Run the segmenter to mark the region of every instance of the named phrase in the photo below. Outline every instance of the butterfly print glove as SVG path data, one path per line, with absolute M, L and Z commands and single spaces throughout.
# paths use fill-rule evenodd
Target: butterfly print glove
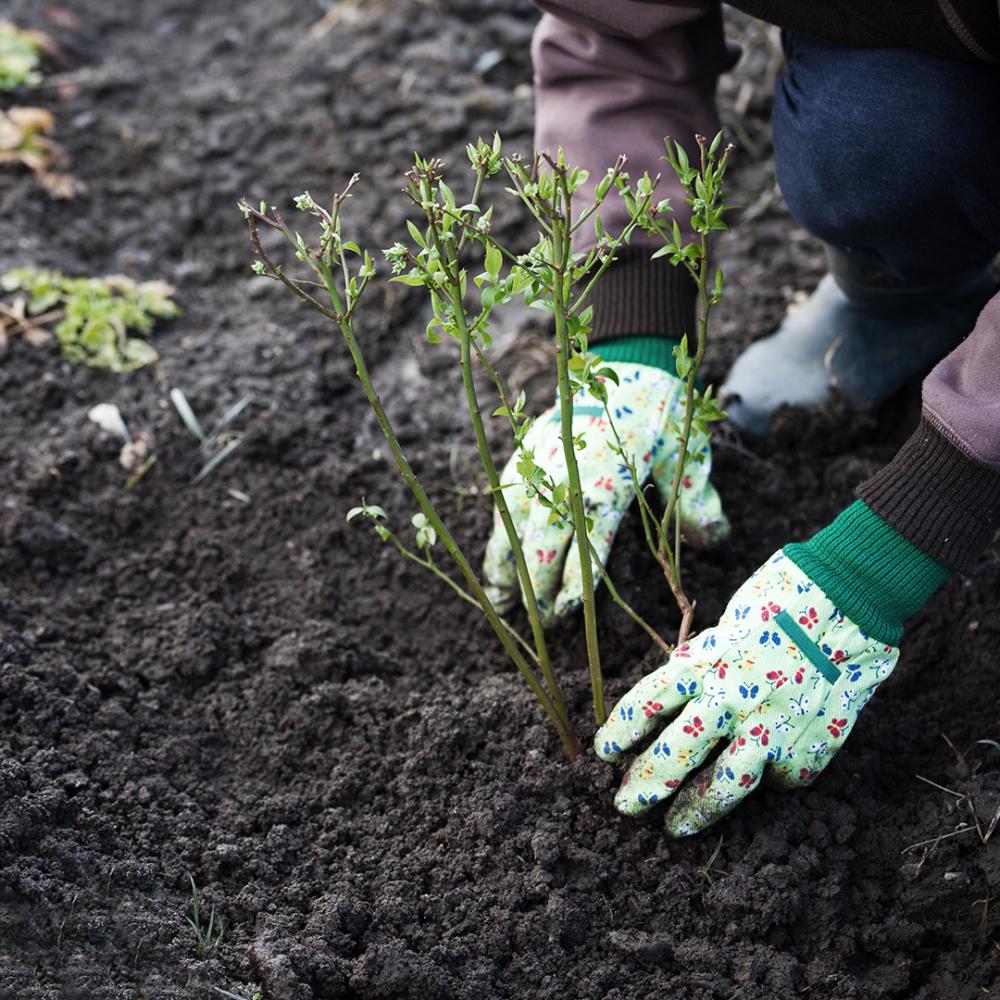
M 683 381 L 663 369 L 646 365 L 619 362 L 606 364 L 619 375 L 619 386 L 607 380 L 608 410 L 627 454 L 632 455 L 642 484 L 651 477 L 664 499 L 669 497 L 678 451 L 676 432 L 684 412 Z M 523 481 L 516 467 L 520 454 L 515 452 L 502 474 L 501 483 L 518 483 L 504 492 L 528 565 L 529 573 L 542 615 L 547 622 L 576 608 L 583 601 L 579 556 L 571 523 L 550 523 L 550 511 L 519 484 Z M 596 555 L 605 562 L 622 519 L 634 496 L 630 475 L 621 457 L 612 450 L 617 445 L 603 405 L 585 390 L 574 398 L 574 435 L 584 434 L 586 445 L 577 455 L 586 511 L 593 520 L 590 536 Z M 709 481 L 711 463 L 708 436 L 691 431 L 688 471 L 683 483 L 680 503 L 682 530 L 688 542 L 707 545 L 726 536 L 729 527 L 718 496 Z M 519 588 L 513 556 L 504 527 L 495 514 L 493 531 L 487 546 L 484 569 L 492 601 L 502 610 L 517 602 Z M 567 480 L 558 407 L 553 406 L 536 419 L 522 445 L 557 484 Z M 699 454 L 700 461 L 689 460 Z
M 699 832 L 732 810 L 756 787 L 767 767 L 778 784 L 788 787 L 810 784 L 830 761 L 849 734 L 861 710 L 897 663 L 898 649 L 869 637 L 837 608 L 795 563 L 779 550 L 734 595 L 717 625 L 676 649 L 665 665 L 645 677 L 620 701 L 594 739 L 596 753 L 610 763 L 660 729 L 653 743 L 631 763 L 614 801 L 618 811 L 633 815 L 673 797 L 666 815 L 667 831 L 675 837 Z M 711 763 L 694 773 L 717 746 L 721 750 Z

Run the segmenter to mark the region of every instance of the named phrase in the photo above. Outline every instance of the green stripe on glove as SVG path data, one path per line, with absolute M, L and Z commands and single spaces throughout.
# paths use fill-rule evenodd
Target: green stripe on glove
M 858 499 L 808 542 L 785 545 L 784 553 L 830 596 L 833 601 L 865 631 L 885 642 L 898 646 L 903 632 L 903 623 L 920 609 L 930 597 L 951 575 L 951 571 L 912 544 Z

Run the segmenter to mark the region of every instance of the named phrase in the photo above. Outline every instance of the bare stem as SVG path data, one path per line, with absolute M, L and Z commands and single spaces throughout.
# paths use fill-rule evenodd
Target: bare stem
M 554 274 L 552 303 L 555 323 L 557 373 L 562 441 L 567 470 L 569 500 L 579 557 L 586 642 L 595 716 L 598 725 L 602 725 L 607 717 L 604 698 L 603 679 L 599 651 L 590 543 L 582 487 L 573 436 L 573 396 L 568 365 L 572 351 L 567 323 L 568 305 L 568 291 L 565 270 L 571 259 L 571 199 L 564 171 L 554 168 L 558 191 L 553 195 L 554 212 L 552 245 Z
M 426 211 L 430 233 L 444 270 L 448 296 L 452 306 L 460 343 L 460 368 L 467 405 L 473 427 L 477 450 L 491 490 L 496 508 L 511 547 L 537 652 L 537 657 L 555 709 L 562 716 L 566 728 L 570 726 L 567 710 L 553 670 L 538 606 L 522 545 L 501 488 L 500 478 L 490 451 L 471 368 L 473 336 L 470 330 L 462 295 L 457 254 L 440 236 L 433 208 Z M 429 183 L 424 179 L 424 201 L 430 202 Z

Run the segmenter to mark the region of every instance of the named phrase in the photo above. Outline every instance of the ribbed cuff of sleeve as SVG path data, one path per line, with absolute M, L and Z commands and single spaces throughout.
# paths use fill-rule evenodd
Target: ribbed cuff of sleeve
M 1000 470 L 972 459 L 945 436 L 925 414 L 915 432 L 886 467 L 858 487 L 857 494 L 869 507 L 913 544 L 954 571 L 969 572 L 1000 526 Z
M 604 342 L 593 346 L 593 351 L 601 357 L 603 361 L 610 363 L 617 362 L 646 365 L 661 369 L 675 376 L 677 375 L 674 349 L 679 342 L 665 337 L 630 337 Z
M 864 632 L 883 643 L 898 646 L 902 635 L 904 622 L 918 611 L 951 574 L 950 570 L 912 543 L 858 499 L 808 542 L 785 545 L 783 552 L 817 584 L 834 604 Z
M 685 269 L 671 266 L 665 259 L 650 261 L 651 249 L 642 247 L 626 247 L 619 251 L 616 260 L 599 279 L 590 295 L 590 303 L 593 307 L 591 346 L 625 338 L 654 337 L 678 341 L 687 333 L 693 353 L 697 287 Z

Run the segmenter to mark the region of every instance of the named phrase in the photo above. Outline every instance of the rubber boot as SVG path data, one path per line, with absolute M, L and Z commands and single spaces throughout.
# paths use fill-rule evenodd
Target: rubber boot
M 827 247 L 829 271 L 806 302 L 789 313 L 774 334 L 751 345 L 737 359 L 719 394 L 730 421 L 753 434 L 767 434 L 772 413 L 784 404 L 809 407 L 824 403 L 831 388 L 838 389 L 855 409 L 872 409 L 912 377 L 925 373 L 970 333 L 980 310 L 997 291 L 997 280 L 990 266 L 934 284 L 906 285 L 881 271 L 866 253 L 848 253 Z

